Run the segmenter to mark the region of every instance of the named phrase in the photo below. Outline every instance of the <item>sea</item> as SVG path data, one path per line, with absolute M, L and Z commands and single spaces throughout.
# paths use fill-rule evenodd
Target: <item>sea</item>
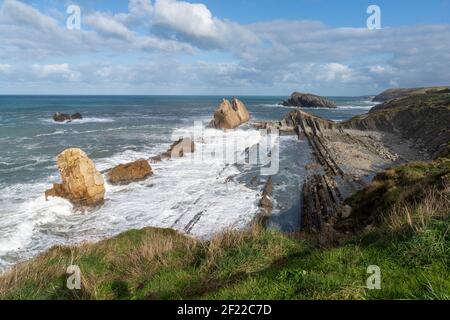
M 65 245 L 98 241 L 131 229 L 150 227 L 172 228 L 200 239 L 207 239 L 224 230 L 246 228 L 259 212 L 258 204 L 266 177 L 260 170 L 265 164 L 232 162 L 264 138 L 264 133 L 247 125 L 226 133 L 207 127 L 216 108 L 224 97 L 214 96 L 0 96 L 0 273 L 19 262 L 31 258 L 55 245 Z M 44 192 L 60 179 L 55 157 L 66 148 L 75 147 L 83 149 L 101 171 L 119 164 L 157 155 L 167 150 L 176 139 L 187 136 L 194 137 L 196 146 L 221 150 L 224 137 L 234 143 L 234 155 L 218 156 L 219 152 L 208 152 L 200 157 L 187 156 L 152 164 L 154 175 L 147 180 L 120 186 L 106 185 L 105 203 L 100 207 L 84 211 L 75 209 L 69 201 L 59 198 L 45 199 Z M 282 135 L 275 141 L 279 149 L 277 166 L 272 174 L 274 183 L 273 202 L 275 206 L 268 226 L 290 233 L 298 230 L 300 219 L 300 189 L 306 173 L 305 167 L 311 160 L 311 151 L 306 141 L 300 141 L 294 135 Z M 279 120 L 295 108 L 278 105 L 287 97 L 267 96 L 239 96 L 249 109 L 253 120 Z M 366 112 L 375 104 L 366 97 L 328 97 L 338 104 L 337 109 L 307 109 L 312 113 L 331 120 L 342 121 Z M 81 113 L 84 119 L 58 124 L 51 119 L 54 112 Z

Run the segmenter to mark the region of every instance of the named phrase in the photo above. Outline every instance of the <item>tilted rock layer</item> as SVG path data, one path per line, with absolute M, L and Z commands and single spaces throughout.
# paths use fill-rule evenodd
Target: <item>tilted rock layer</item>
M 214 115 L 213 124 L 215 128 L 222 129 L 233 129 L 250 120 L 250 115 L 245 105 L 238 99 L 234 98 L 231 102 L 225 98 L 219 106 Z
M 153 174 L 152 169 L 147 160 L 141 159 L 130 163 L 124 164 L 119 165 L 111 169 L 108 173 L 108 181 L 114 184 L 126 184 L 130 183 L 134 181 L 140 181 L 145 179 Z
M 71 148 L 63 151 L 57 158 L 57 164 L 61 173 L 62 184 L 54 184 L 53 188 L 45 192 L 46 198 L 49 196 L 55 196 L 65 198 L 77 205 L 88 206 L 95 206 L 103 203 L 105 193 L 104 180 L 102 175 L 96 168 L 92 160 L 88 158 L 85 152 L 77 148 Z

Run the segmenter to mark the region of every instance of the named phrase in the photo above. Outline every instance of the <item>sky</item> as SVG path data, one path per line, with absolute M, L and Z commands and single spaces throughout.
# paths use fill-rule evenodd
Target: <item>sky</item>
M 285 96 L 294 91 L 307 92 L 330 96 L 372 95 L 392 87 L 414 87 L 440 85 L 450 85 L 450 0 L 372 0 L 188 0 L 90 0 L 0 0 L 0 94 L 92 94 L 231 95 L 270 95 Z M 380 28 L 368 28 L 367 21 L 374 12 L 366 12 L 370 5 L 378 5 Z M 77 22 L 67 10 L 72 4 L 80 7 L 80 28 L 67 27 L 67 22 Z

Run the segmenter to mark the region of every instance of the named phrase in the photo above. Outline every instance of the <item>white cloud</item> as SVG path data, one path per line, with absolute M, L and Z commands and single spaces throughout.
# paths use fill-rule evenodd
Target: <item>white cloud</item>
M 86 16 L 83 21 L 92 27 L 97 31 L 102 34 L 109 36 L 121 38 L 126 40 L 131 39 L 132 33 L 125 25 L 120 22 L 116 20 L 111 16 L 107 14 L 96 12 L 96 13 Z
M 115 14 L 100 11 L 83 14 L 82 30 L 67 31 L 64 21 L 57 20 L 58 12 L 53 12 L 49 17 L 25 2 L 6 0 L 0 6 L 0 60 L 0 73 L 2 81 L 22 83 L 28 81 L 54 83 L 54 89 L 61 83 L 87 83 L 93 88 L 100 84 L 105 86 L 112 81 L 131 87 L 146 84 L 146 88 L 191 88 L 193 93 L 208 89 L 211 94 L 221 90 L 272 93 L 288 93 L 292 90 L 305 90 L 321 93 L 374 93 L 390 86 L 418 86 L 450 83 L 450 24 L 424 25 L 390 28 L 373 31 L 362 28 L 335 28 L 318 21 L 299 21 L 277 20 L 246 25 L 217 17 L 205 4 L 171 0 L 129 0 L 128 11 Z
M 32 71 L 34 75 L 38 78 L 55 80 L 62 79 L 70 81 L 77 81 L 80 77 L 80 73 L 72 70 L 68 64 L 49 64 L 45 65 L 35 64 L 32 67 Z
M 259 39 L 252 31 L 236 23 L 219 19 L 213 15 L 206 5 L 199 3 L 190 3 L 185 1 L 167 0 L 156 0 L 153 8 L 151 17 L 153 26 L 161 28 L 168 33 L 172 32 L 177 35 L 182 39 L 187 39 L 199 46 L 207 48 L 214 47 L 228 47 L 231 52 L 235 47 L 239 47 L 244 43 L 247 45 L 258 43 Z
M 0 64 L 0 73 L 4 73 L 8 72 L 11 68 L 11 65 L 7 64 Z

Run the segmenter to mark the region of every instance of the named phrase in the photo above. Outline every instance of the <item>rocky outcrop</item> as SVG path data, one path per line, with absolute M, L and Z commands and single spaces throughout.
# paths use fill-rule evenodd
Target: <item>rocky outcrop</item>
M 78 120 L 82 119 L 82 115 L 80 113 L 76 113 L 72 115 L 67 114 L 58 112 L 56 112 L 53 116 L 53 120 L 56 122 L 65 122 L 74 120 Z
M 147 160 L 141 159 L 130 163 L 118 165 L 110 170 L 107 175 L 108 177 L 108 181 L 113 184 L 127 184 L 132 182 L 144 180 L 153 174 L 152 169 Z
M 172 144 L 170 148 L 164 153 L 162 155 L 162 158 L 173 158 L 177 158 L 185 156 L 187 154 L 195 152 L 195 144 L 192 140 L 191 138 L 182 138 Z M 153 157 L 150 159 L 158 161 L 156 160 L 159 158 Z M 161 158 L 161 157 L 159 157 L 160 160 Z
M 336 108 L 336 104 L 330 100 L 326 98 L 311 94 L 296 92 L 291 94 L 290 98 L 282 103 L 285 106 L 292 106 L 304 108 Z
M 272 194 L 273 192 L 273 183 L 272 176 L 270 176 L 267 180 L 262 191 L 262 195 L 260 200 L 259 203 L 259 211 L 255 217 L 253 223 L 255 223 L 265 227 L 270 216 L 272 212 L 273 208 Z
M 214 113 L 214 119 L 212 123 L 213 127 L 220 129 L 233 129 L 250 120 L 250 115 L 245 105 L 238 99 L 234 98 L 231 102 L 225 98 Z
M 92 160 L 88 158 L 85 152 L 80 149 L 74 148 L 63 150 L 63 152 L 57 156 L 57 163 L 61 176 L 62 184 L 54 184 L 52 189 L 45 191 L 46 200 L 50 196 L 61 197 L 70 200 L 74 205 L 89 206 L 95 206 L 103 203 L 105 193 L 104 180 L 102 175 L 96 168 Z
M 373 98 L 373 101 L 378 102 L 384 102 L 390 100 L 404 97 L 413 95 L 422 94 L 442 92 L 448 92 L 450 87 L 424 87 L 422 88 L 399 88 L 389 89 L 384 91 L 378 95 Z
M 395 99 L 383 104 L 380 108 L 372 111 L 368 114 L 357 116 L 340 124 L 344 128 L 371 131 L 378 131 L 390 133 L 398 135 L 405 139 L 413 142 L 417 149 L 426 151 L 433 158 L 445 150 L 450 140 L 450 94 L 442 93 L 437 93 L 429 94 L 414 95 L 400 99 Z

